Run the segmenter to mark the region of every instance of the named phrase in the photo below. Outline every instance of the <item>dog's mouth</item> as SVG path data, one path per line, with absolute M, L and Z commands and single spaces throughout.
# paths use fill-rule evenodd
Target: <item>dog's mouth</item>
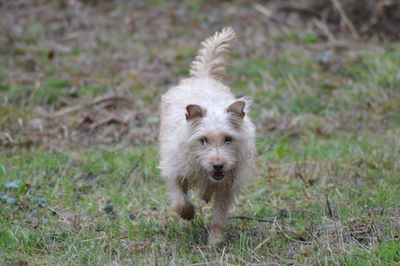
M 224 173 L 223 171 L 213 171 L 212 174 L 211 173 L 213 179 L 217 181 L 219 181 L 223 179 L 225 174 Z

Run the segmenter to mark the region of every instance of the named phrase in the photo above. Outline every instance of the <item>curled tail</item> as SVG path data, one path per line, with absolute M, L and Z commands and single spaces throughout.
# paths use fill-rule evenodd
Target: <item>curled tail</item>
M 190 76 L 199 78 L 204 77 L 209 77 L 213 78 L 217 80 L 222 80 L 225 75 L 225 68 L 227 64 L 231 43 L 236 39 L 236 35 L 232 29 L 228 27 L 219 32 L 215 33 L 215 35 L 206 39 L 206 40 L 202 42 L 202 47 L 199 51 L 195 59 L 191 65 Z

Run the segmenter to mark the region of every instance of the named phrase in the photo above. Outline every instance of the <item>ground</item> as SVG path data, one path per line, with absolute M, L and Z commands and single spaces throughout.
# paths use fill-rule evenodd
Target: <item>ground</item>
M 397 265 L 400 260 L 400 42 L 376 39 L 372 36 L 355 38 L 348 32 L 331 32 L 322 26 L 316 27 L 312 22 L 290 23 L 266 15 L 261 6 L 245 1 L 164 1 L 135 2 L 123 1 L 12 1 L 1 8 L 0 70 L 0 264 L 34 265 L 39 264 L 214 264 L 333 265 Z M 257 126 L 257 144 L 256 171 L 235 201 L 223 244 L 215 248 L 207 246 L 207 227 L 211 206 L 195 199 L 197 215 L 193 222 L 182 221 L 168 207 L 168 199 L 157 166 L 157 137 L 160 95 L 188 74 L 189 65 L 203 39 L 226 25 L 232 26 L 239 37 L 233 51 L 227 82 L 238 96 L 247 95 L 254 99 L 251 114 Z

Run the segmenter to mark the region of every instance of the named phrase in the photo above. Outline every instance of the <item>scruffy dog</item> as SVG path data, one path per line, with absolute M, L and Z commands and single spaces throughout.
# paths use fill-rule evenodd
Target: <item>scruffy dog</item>
M 234 194 L 250 174 L 253 167 L 255 144 L 255 127 L 246 113 L 249 103 L 247 98 L 235 99 L 229 88 L 222 83 L 225 72 L 230 45 L 236 38 L 234 31 L 230 28 L 226 28 L 203 42 L 202 47 L 191 66 L 190 78 L 182 80 L 177 87 L 171 88 L 162 96 L 161 105 L 161 123 L 159 139 L 160 143 L 160 164 L 161 174 L 168 186 L 173 208 L 183 219 L 189 220 L 193 218 L 195 210 L 187 194 L 190 189 L 198 191 L 203 200 L 207 202 L 213 198 L 214 203 L 210 228 L 209 243 L 213 245 L 220 243 L 223 239 L 223 233 L 229 208 L 233 200 Z

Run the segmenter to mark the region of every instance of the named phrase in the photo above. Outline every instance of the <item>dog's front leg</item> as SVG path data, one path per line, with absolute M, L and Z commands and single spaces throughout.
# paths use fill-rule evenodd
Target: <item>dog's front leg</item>
M 182 218 L 186 220 L 191 220 L 194 216 L 194 207 L 189 200 L 187 193 L 188 187 L 187 182 L 184 180 L 178 178 L 169 186 L 170 194 L 172 202 L 172 207 L 180 216 Z
M 223 234 L 225 226 L 230 205 L 233 200 L 233 193 L 231 188 L 224 187 L 224 189 L 215 191 L 213 211 L 212 212 L 212 216 L 210 228 L 209 243 L 212 245 L 216 245 L 220 243 L 223 239 Z

